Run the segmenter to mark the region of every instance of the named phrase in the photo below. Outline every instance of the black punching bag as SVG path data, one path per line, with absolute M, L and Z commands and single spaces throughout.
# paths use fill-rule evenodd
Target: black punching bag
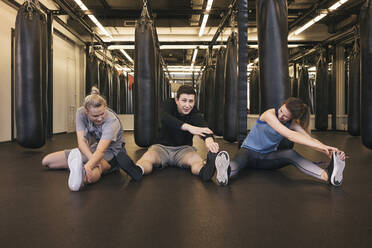
M 215 134 L 221 136 L 223 135 L 223 131 L 224 109 L 224 90 L 225 84 L 224 80 L 225 76 L 225 69 L 224 71 L 225 65 L 225 59 L 226 49 L 222 46 L 218 51 L 215 73 L 214 78 L 215 76 L 215 99 L 216 103 L 215 108 L 215 115 L 216 120 L 215 127 Z
M 123 71 L 123 73 L 121 73 L 119 77 L 120 93 L 120 99 L 119 104 L 120 108 L 120 114 L 126 114 L 127 111 L 126 110 L 127 106 L 126 101 L 127 101 L 126 90 L 126 78 Z
M 317 130 L 326 131 L 328 128 L 328 88 L 329 90 L 328 81 L 328 65 L 326 59 L 322 53 L 319 58 L 317 65 L 316 77 L 315 96 L 315 127 Z
M 310 87 L 308 70 L 306 67 L 302 66 L 300 69 L 299 73 L 298 90 L 298 98 L 302 100 L 303 102 L 309 106 L 310 106 Z
M 118 88 L 120 91 L 120 88 L 118 86 L 118 72 L 114 65 L 112 72 L 112 110 L 114 110 L 114 112 L 118 113 L 118 98 L 119 100 L 118 93 Z
M 261 113 L 268 109 L 281 106 L 282 102 L 289 96 L 289 88 L 288 53 L 287 40 L 288 32 L 287 17 L 288 15 L 287 0 L 256 0 L 256 16 L 258 33 L 259 55 L 260 79 L 260 92 L 261 94 L 260 103 Z
M 249 90 L 250 100 L 250 114 L 259 114 L 259 70 L 255 68 L 255 69 L 252 70 L 250 76 Z
M 45 125 L 43 117 L 44 112 L 43 107 L 42 72 L 42 50 L 41 20 L 40 16 L 42 15 L 33 3 L 25 2 L 19 9 L 17 14 L 15 28 L 15 101 L 16 123 L 16 138 L 18 143 L 22 146 L 30 148 L 39 148 L 45 144 Z
M 225 95 L 224 102 L 225 100 L 224 113 L 224 130 L 223 135 L 224 139 L 230 142 L 234 142 L 237 140 L 238 130 L 238 73 L 237 68 L 238 70 L 237 35 L 234 31 L 230 36 L 227 42 L 226 58 L 225 67 Z
M 206 107 L 206 113 L 205 118 L 207 122 L 209 128 L 214 132 L 215 128 L 215 107 L 216 103 L 215 92 L 214 68 L 211 65 L 207 67 L 207 71 L 206 92 L 206 100 L 207 98 Z
M 109 98 L 108 100 L 109 94 L 109 84 L 108 75 L 107 66 L 105 62 L 101 62 L 99 66 L 99 70 L 100 82 L 99 84 L 100 88 L 100 95 L 104 97 L 108 105 Z
M 360 63 L 361 69 L 361 136 L 363 144 L 368 148 L 372 149 L 372 75 L 371 71 L 372 65 L 372 6 L 371 0 L 366 0 L 361 9 L 360 16 L 360 33 L 361 65 Z
M 98 60 L 94 53 L 90 53 L 86 60 L 86 95 L 89 95 L 91 91 L 92 86 L 95 86 L 99 88 L 99 75 Z
M 356 136 L 360 136 L 360 108 L 361 110 L 360 101 L 360 51 L 359 46 L 357 41 L 355 41 L 353 49 L 350 56 L 349 67 L 349 79 L 348 102 L 348 131 L 350 135 Z
M 137 22 L 135 30 L 135 70 L 134 77 L 135 75 L 134 84 L 134 134 L 136 145 L 143 147 L 147 147 L 151 145 L 155 136 L 156 118 L 156 91 L 155 87 L 156 83 L 156 72 L 155 43 L 153 36 L 153 25 L 151 20 L 146 16 L 142 16 Z

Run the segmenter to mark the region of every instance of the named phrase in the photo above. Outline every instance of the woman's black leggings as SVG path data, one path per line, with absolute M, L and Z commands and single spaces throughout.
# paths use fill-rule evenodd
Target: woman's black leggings
M 245 168 L 268 169 L 272 170 L 281 168 L 291 164 L 293 165 L 305 174 L 322 180 L 321 176 L 323 171 L 324 170 L 312 162 L 304 158 L 292 149 L 280 150 L 276 151 L 266 154 L 262 154 L 249 149 L 241 148 L 238 152 L 234 159 L 230 162 L 231 170 L 230 177 L 236 176 L 241 169 Z

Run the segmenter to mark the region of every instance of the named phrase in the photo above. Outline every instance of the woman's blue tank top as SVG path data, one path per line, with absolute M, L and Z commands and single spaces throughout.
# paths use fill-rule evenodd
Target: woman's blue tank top
M 280 142 L 284 137 L 276 131 L 269 125 L 265 122 L 260 120 L 260 115 L 254 126 L 251 130 L 248 135 L 243 142 L 241 148 L 245 148 L 261 153 L 269 153 L 277 150 L 277 148 Z M 290 121 L 284 124 L 288 129 L 291 122 Z M 278 117 L 278 109 L 276 109 L 276 114 Z

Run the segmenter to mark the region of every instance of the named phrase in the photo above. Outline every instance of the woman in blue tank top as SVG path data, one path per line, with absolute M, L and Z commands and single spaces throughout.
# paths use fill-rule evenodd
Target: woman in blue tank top
M 305 174 L 319 179 L 329 183 L 334 186 L 341 186 L 343 175 L 343 171 L 345 164 L 345 153 L 334 147 L 328 146 L 310 136 L 309 131 L 310 112 L 307 105 L 297 98 L 288 98 L 279 109 L 268 109 L 261 115 L 247 137 L 245 139 L 235 158 L 229 163 L 228 159 L 220 158 L 216 163 L 218 184 L 227 185 L 228 179 L 237 175 L 240 170 L 244 168 L 275 169 L 281 168 L 287 165 L 292 164 Z M 304 145 L 321 152 L 332 158 L 330 165 L 325 169 L 304 158 L 292 149 L 278 150 L 279 143 L 285 138 L 295 143 Z

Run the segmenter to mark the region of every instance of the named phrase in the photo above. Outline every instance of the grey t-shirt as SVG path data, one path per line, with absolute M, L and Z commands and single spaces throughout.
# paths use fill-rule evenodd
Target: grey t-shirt
M 84 107 L 80 107 L 76 113 L 76 131 L 84 131 L 84 137 L 88 140 L 88 144 L 91 149 L 95 151 L 96 148 L 100 139 L 111 140 L 111 142 L 106 152 L 111 152 L 115 157 L 124 147 L 125 143 L 122 138 L 123 128 L 122 130 L 122 125 L 117 115 L 110 109 L 106 107 L 106 115 L 101 125 L 96 125 L 90 120 L 85 112 Z

